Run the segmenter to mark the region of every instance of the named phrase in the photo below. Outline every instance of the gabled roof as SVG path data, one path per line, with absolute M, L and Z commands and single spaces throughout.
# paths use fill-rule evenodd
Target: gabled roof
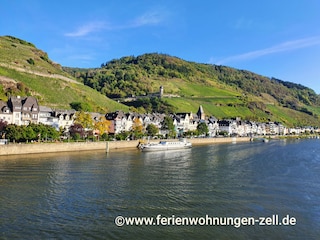
M 39 111 L 39 106 L 36 98 L 35 98 L 31 96 L 25 97 L 15 96 L 11 96 L 8 101 L 8 104 L 12 111 L 19 111 L 24 110 L 24 111 L 26 110 L 22 108 L 26 108 L 28 112 L 29 111 Z
M 22 99 L 22 102 L 21 100 L 23 107 L 27 106 L 25 107 L 37 107 L 38 109 L 38 103 L 36 98 L 29 96 L 27 97 Z
M 56 117 L 62 115 L 70 115 L 70 116 L 76 113 L 77 112 L 73 109 L 69 110 L 55 110 L 53 115 Z
M 182 112 L 180 113 L 176 113 L 175 115 L 181 118 L 186 118 L 186 116 L 187 116 L 191 117 L 192 115 L 192 113 Z
M 53 112 L 53 109 L 49 107 L 43 106 L 39 106 L 40 113 L 41 112 Z
M 8 104 L 12 111 L 19 111 L 20 113 L 22 106 L 22 102 L 21 102 L 22 100 L 20 96 L 11 96 L 8 101 Z
M 0 111 L 1 115 L 3 113 L 7 114 L 5 113 L 9 114 L 7 113 L 12 113 L 12 112 L 10 108 L 7 103 L 8 102 L 5 102 L 1 100 L 0 101 Z

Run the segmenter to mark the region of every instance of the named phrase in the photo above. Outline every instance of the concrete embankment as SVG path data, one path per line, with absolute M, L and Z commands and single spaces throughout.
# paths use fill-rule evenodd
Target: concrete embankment
M 16 144 L 0 145 L 0 156 L 13 155 L 29 154 L 46 153 L 71 152 L 82 151 L 88 151 L 101 150 L 110 151 L 114 149 L 125 149 L 136 148 L 140 142 L 141 141 L 137 140 L 132 141 L 121 141 L 99 142 L 84 142 L 62 143 L 46 143 L 20 144 Z M 241 138 L 198 138 L 188 139 L 193 145 L 210 144 L 240 142 L 249 142 L 250 138 L 243 137 Z M 158 142 L 158 140 L 153 140 L 150 142 Z M 175 139 L 171 141 L 176 141 Z

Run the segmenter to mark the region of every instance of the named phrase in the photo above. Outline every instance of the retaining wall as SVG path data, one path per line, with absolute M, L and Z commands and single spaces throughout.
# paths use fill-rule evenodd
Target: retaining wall
M 16 144 L 0 145 L 0 156 L 13 155 L 26 154 L 45 153 L 66 152 L 83 151 L 102 150 L 109 151 L 113 149 L 120 149 L 135 148 L 139 145 L 139 140 L 135 140 L 133 141 L 121 141 L 99 142 L 93 142 L 59 143 L 42 143 Z M 249 142 L 251 138 L 243 137 L 241 138 L 198 138 L 188 139 L 193 145 L 210 144 L 222 143 L 241 142 Z M 153 140 L 150 142 L 158 142 L 158 140 Z M 170 141 L 176 141 L 175 139 Z

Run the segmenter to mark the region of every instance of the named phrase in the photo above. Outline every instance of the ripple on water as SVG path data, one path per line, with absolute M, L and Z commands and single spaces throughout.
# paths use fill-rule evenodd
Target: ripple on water
M 94 239 L 128 239 L 134 236 L 141 239 L 172 239 L 191 238 L 208 239 L 212 238 L 225 239 L 256 239 L 262 236 L 268 239 L 277 239 L 285 236 L 309 239 L 315 239 L 319 236 L 320 166 L 319 141 L 281 142 L 270 142 L 266 144 L 259 143 L 237 144 L 225 144 L 209 146 L 197 146 L 187 151 L 178 151 L 159 153 L 142 153 L 138 151 L 112 152 L 108 154 L 98 153 L 69 154 L 12 161 L 0 162 L 0 214 L 7 217 L 0 220 L 1 237 L 9 239 L 20 238 L 24 236 L 38 236 L 42 239 L 73 239 L 77 238 Z M 237 229 L 230 227 L 158 227 L 136 226 L 119 228 L 114 225 L 114 218 L 119 215 L 128 216 L 156 216 L 160 214 L 164 216 L 200 217 L 208 214 L 214 216 L 267 216 L 271 214 L 294 215 L 299 223 L 291 228 L 244 227 Z

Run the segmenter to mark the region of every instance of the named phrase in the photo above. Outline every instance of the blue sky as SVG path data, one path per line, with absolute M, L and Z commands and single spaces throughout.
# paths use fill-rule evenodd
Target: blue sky
M 33 43 L 39 48 L 48 53 L 50 59 L 64 66 L 81 67 L 97 67 L 110 60 L 131 55 L 137 56 L 146 53 L 164 53 L 190 61 L 230 66 L 235 68 L 248 70 L 269 77 L 275 77 L 283 80 L 302 84 L 320 93 L 320 0 L 272 0 L 264 1 L 242 0 L 226 0 L 222 1 L 212 0 L 195 1 L 183 0 L 145 0 L 137 1 L 127 0 L 107 1 L 93 0 L 89 1 L 69 0 L 64 1 L 22 0 L 1 0 L 0 35 L 11 35 Z

